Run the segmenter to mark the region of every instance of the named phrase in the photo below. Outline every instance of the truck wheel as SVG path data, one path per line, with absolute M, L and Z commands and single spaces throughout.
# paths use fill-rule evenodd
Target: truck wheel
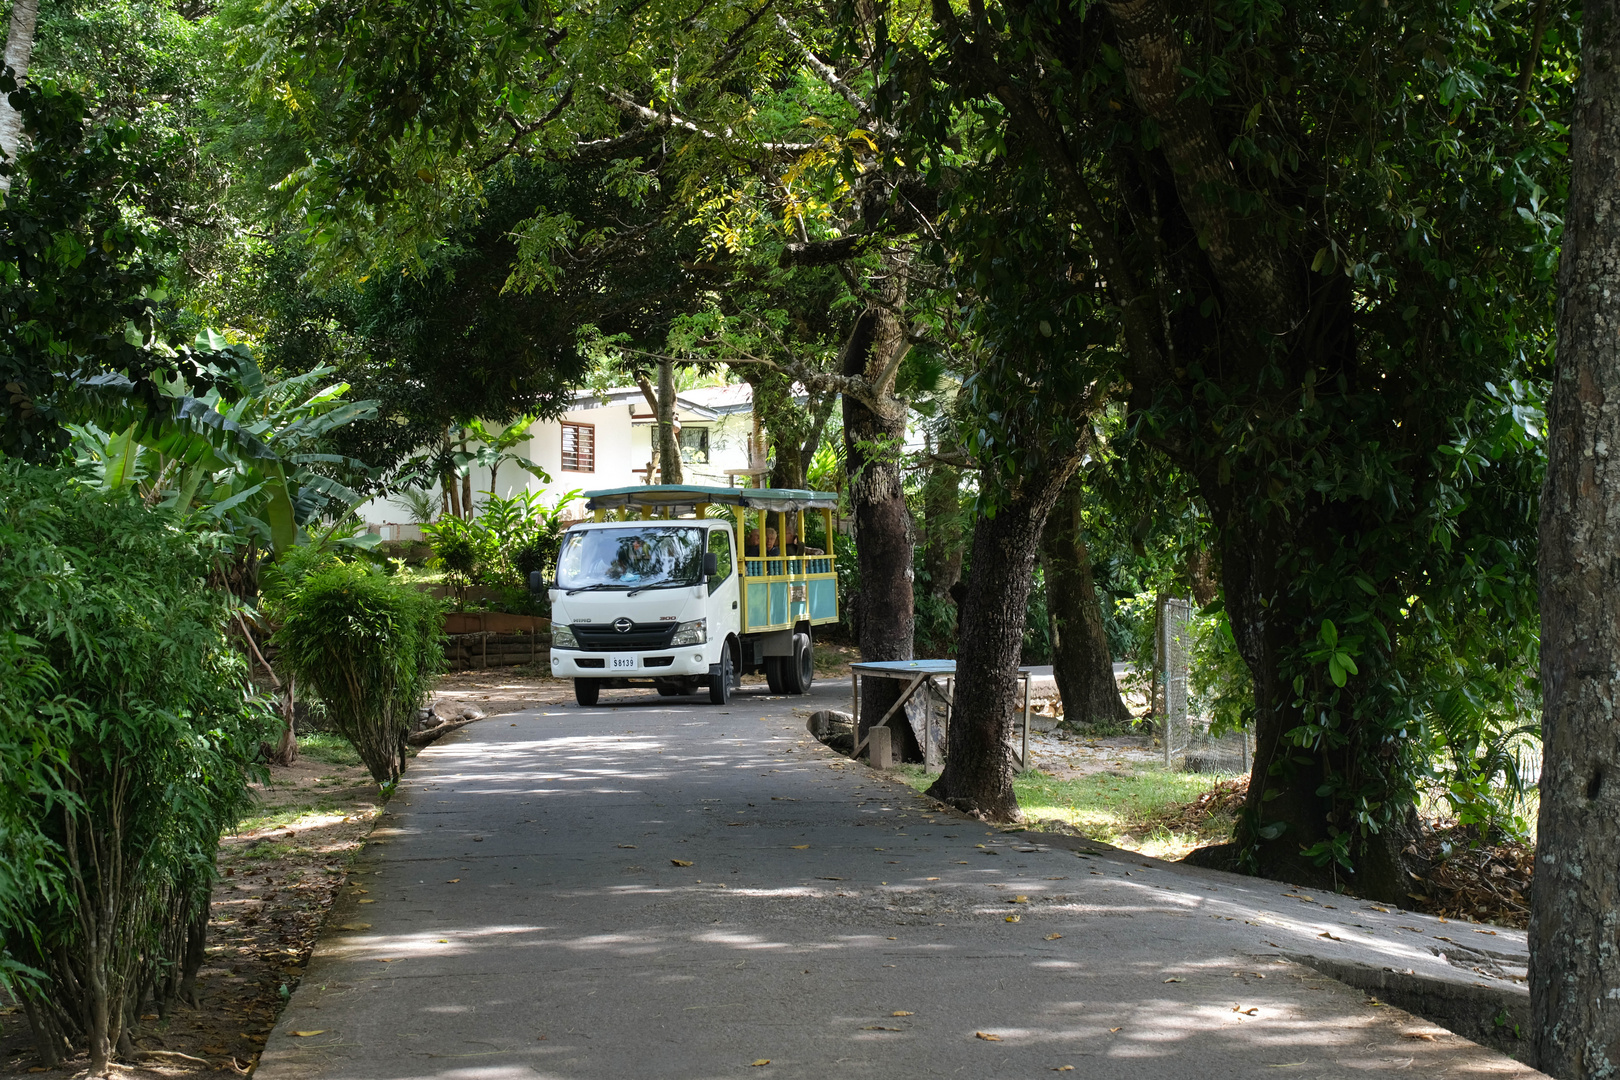
M 770 691 L 774 694 L 782 694 L 786 692 L 783 687 L 782 669 L 784 657 L 766 656 L 764 660 L 765 674 Z
M 730 645 L 722 648 L 721 658 L 710 677 L 709 695 L 712 704 L 723 705 L 728 704 L 734 678 L 734 667 Z
M 574 683 L 576 702 L 583 707 L 596 706 L 600 695 L 601 685 L 600 680 L 588 678 L 575 678 Z
M 793 654 L 791 658 L 783 658 L 784 691 L 793 694 L 805 694 L 809 692 L 814 680 L 814 669 L 813 646 L 808 634 L 794 634 Z

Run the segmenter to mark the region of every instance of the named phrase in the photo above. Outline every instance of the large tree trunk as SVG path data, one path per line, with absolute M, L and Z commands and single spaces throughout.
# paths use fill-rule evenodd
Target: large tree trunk
M 857 619 L 860 655 L 863 662 L 913 659 L 914 614 L 912 521 L 906 503 L 901 465 L 906 416 L 905 405 L 881 392 L 884 371 L 892 372 L 896 351 L 904 348 L 904 334 L 891 312 L 872 306 L 861 314 L 844 349 L 842 373 L 877 386 L 879 393 L 843 395 L 843 413 L 850 497 L 861 583 Z M 862 679 L 858 739 L 893 706 L 903 686 L 894 679 Z M 892 722 L 902 760 L 919 760 L 922 754 L 909 724 Z
M 673 364 L 670 360 L 660 360 L 658 366 L 657 421 L 661 484 L 678 484 L 684 483 L 678 436 L 679 426 L 676 419 L 676 394 Z
M 974 557 L 965 581 L 966 589 L 961 611 L 953 711 L 947 736 L 947 756 L 944 771 L 928 793 L 963 810 L 997 821 L 1018 820 L 1019 810 L 1013 787 L 1014 768 L 1009 741 L 1015 714 L 1021 706 L 1017 676 L 1035 562 L 1043 525 L 1072 468 L 1072 458 L 1067 468 L 1025 478 L 1021 489 L 998 507 L 993 517 L 976 514 L 973 536 Z
M 1053 642 L 1054 673 L 1066 721 L 1078 723 L 1105 722 L 1124 723 L 1132 719 L 1115 680 L 1112 657 L 1102 619 L 1102 608 L 1095 589 L 1091 562 L 1082 529 L 1083 487 L 1078 478 L 1070 480 L 1047 519 L 1041 544 L 1046 572 L 1047 598 L 1054 629 Z
M 1549 412 L 1549 458 L 1541 505 L 1539 562 L 1544 755 L 1529 943 L 1532 1025 L 1542 1071 L 1565 1080 L 1613 1075 L 1620 1062 L 1620 890 L 1620 775 L 1620 734 L 1615 715 L 1616 684 L 1620 677 L 1620 448 L 1620 225 L 1614 217 L 1620 186 L 1614 163 L 1620 155 L 1620 4 L 1609 0 L 1584 7 L 1581 70 L 1572 135 L 1572 177 L 1560 271 L 1556 365 Z
M 3 61 L 20 83 L 29 69 L 38 12 L 38 0 L 13 0 Z M 20 114 L 11 106 L 7 95 L 0 94 L 0 150 L 9 162 L 14 162 L 21 145 L 22 123 Z M 10 175 L 0 176 L 0 191 L 8 191 L 11 184 Z

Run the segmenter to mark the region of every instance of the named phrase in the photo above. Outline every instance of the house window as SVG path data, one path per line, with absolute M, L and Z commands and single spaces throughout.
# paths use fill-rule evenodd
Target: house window
M 710 429 L 706 427 L 682 427 L 678 433 L 680 455 L 685 464 L 710 464 Z
M 561 467 L 563 471 L 594 472 L 595 459 L 594 426 L 586 424 L 562 423 Z

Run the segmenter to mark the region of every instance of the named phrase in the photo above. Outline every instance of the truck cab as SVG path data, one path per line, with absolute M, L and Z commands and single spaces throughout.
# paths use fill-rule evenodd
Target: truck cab
M 668 697 L 707 689 L 710 702 L 724 705 L 744 674 L 764 673 L 773 693 L 806 693 L 814 680 L 813 627 L 838 619 L 836 576 L 830 551 L 837 494 L 794 490 L 650 485 L 585 493 L 593 520 L 571 526 L 562 539 L 554 579 L 548 583 L 552 614 L 551 670 L 555 677 L 573 679 L 578 704 L 595 705 L 603 688 L 650 685 Z

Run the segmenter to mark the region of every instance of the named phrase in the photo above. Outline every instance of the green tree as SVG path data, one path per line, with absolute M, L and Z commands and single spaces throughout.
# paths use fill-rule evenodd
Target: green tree
M 1487 602 L 1489 625 L 1470 624 L 1519 665 L 1529 658 L 1538 419 L 1534 383 L 1547 349 L 1563 151 L 1559 127 L 1542 119 L 1566 107 L 1571 36 L 1556 18 L 1535 39 L 1513 9 L 1460 8 L 1428 2 L 1179 9 L 1164 3 L 1099 3 L 1073 8 L 1007 0 L 963 13 L 937 1 L 938 51 L 907 54 L 889 84 L 894 116 L 917 117 L 914 161 L 943 175 L 1000 172 L 1008 184 L 1050 191 L 1050 220 L 1074 236 L 1073 288 L 1110 322 L 1135 423 L 1197 483 L 1215 532 L 1227 615 L 1256 687 L 1256 765 L 1240 838 L 1245 864 L 1287 877 L 1350 871 L 1360 891 L 1393 897 L 1403 893 L 1399 840 L 1422 768 L 1416 704 L 1430 693 L 1416 645 L 1446 638 Z M 975 141 L 951 143 L 963 115 L 975 118 Z M 1320 635 L 1327 621 L 1343 632 L 1326 652 Z M 979 234 L 1003 226 L 982 216 Z

